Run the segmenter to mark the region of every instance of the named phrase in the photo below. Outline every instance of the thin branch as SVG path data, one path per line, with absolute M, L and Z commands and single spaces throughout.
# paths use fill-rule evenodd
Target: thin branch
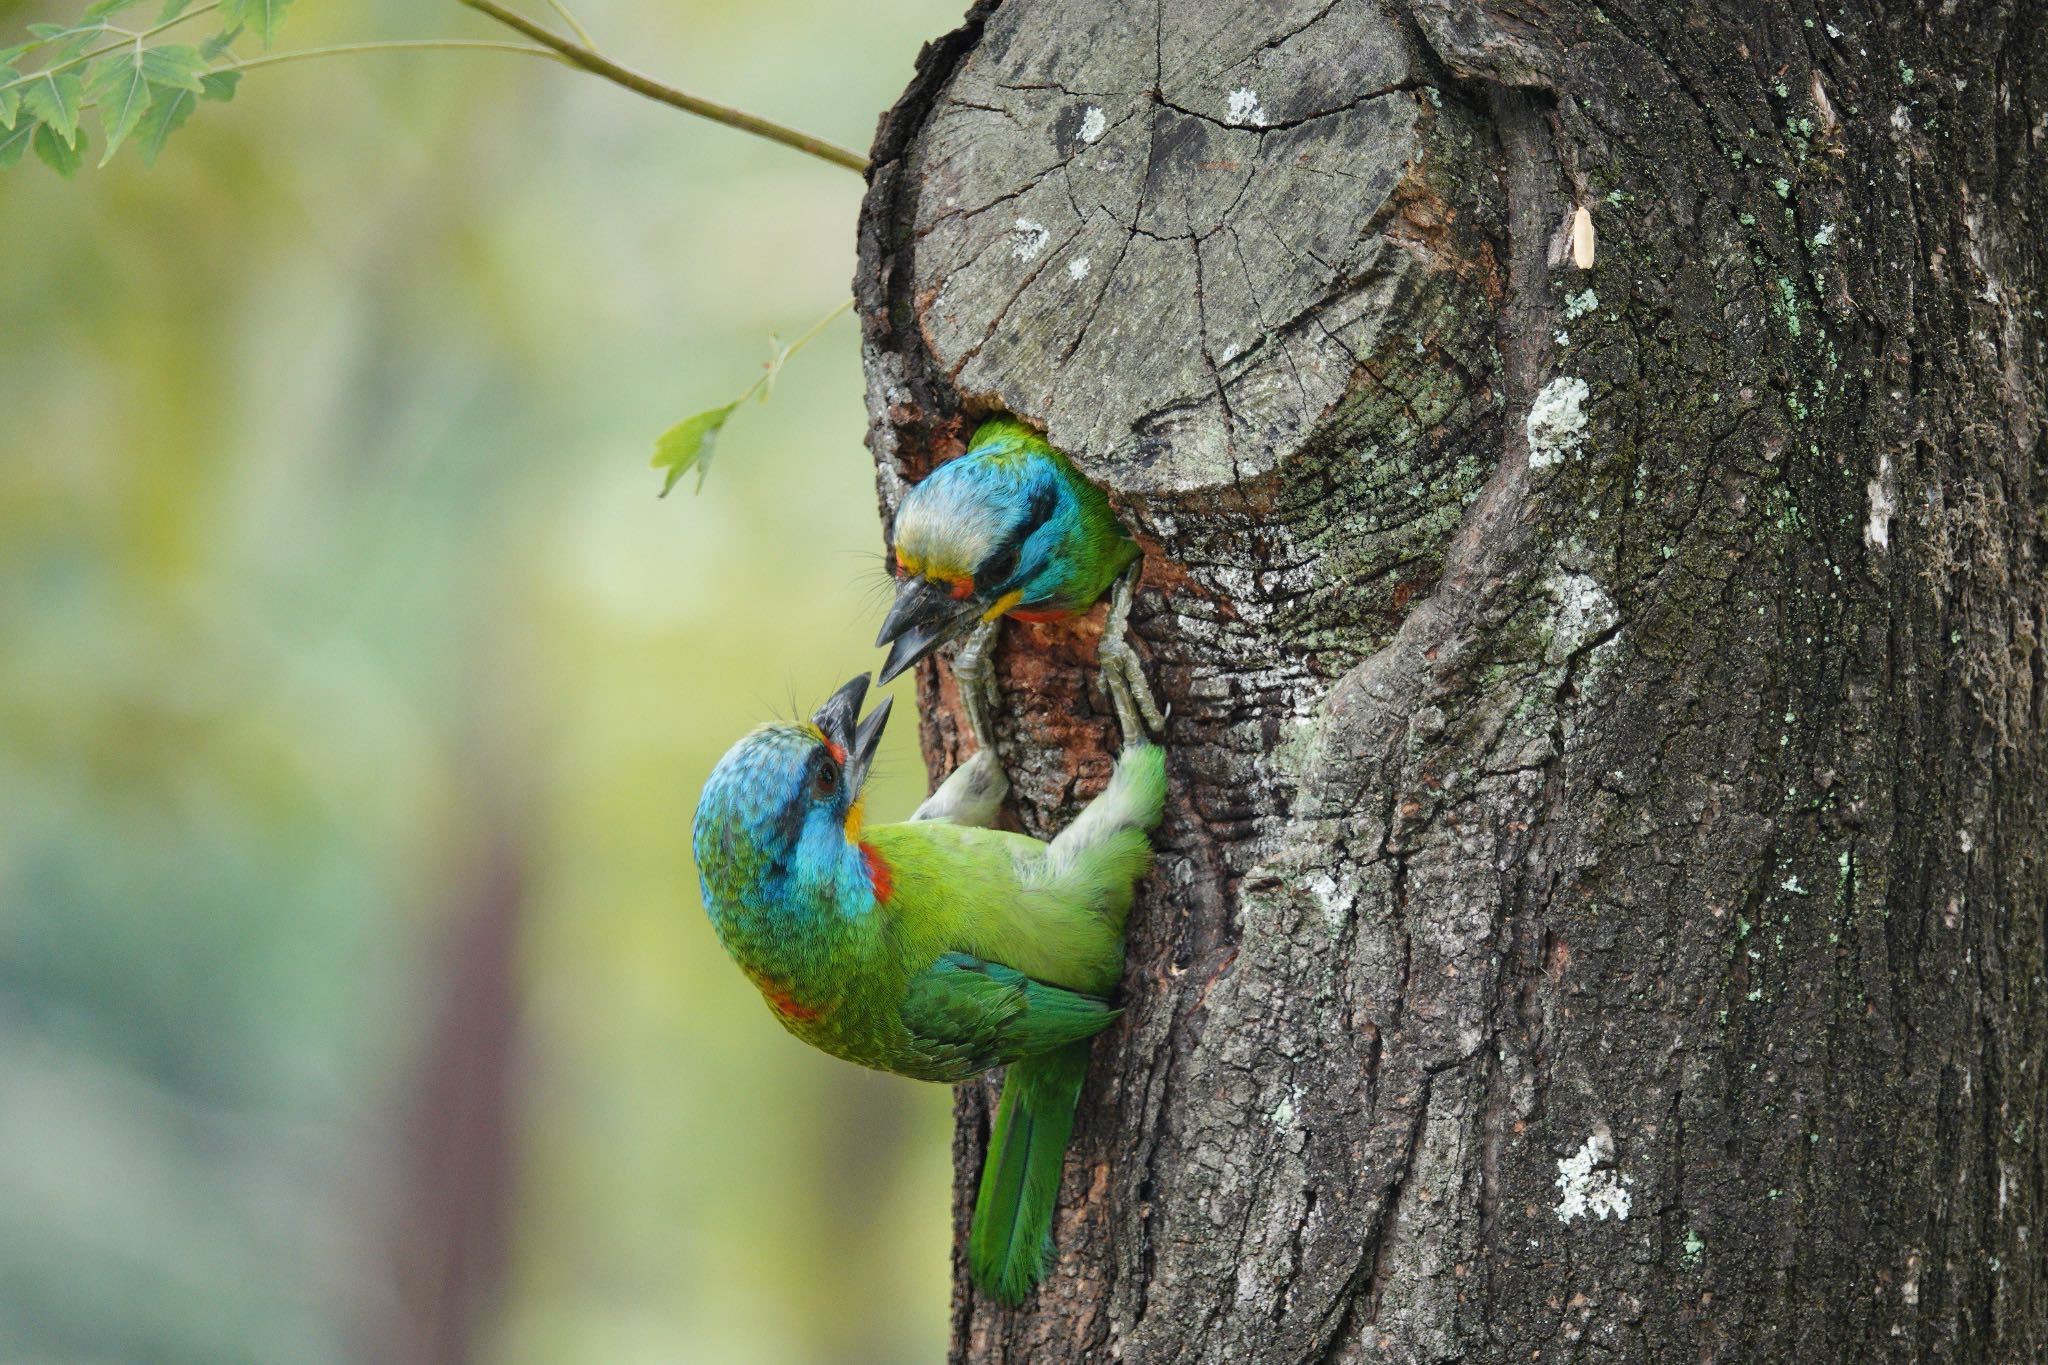
M 850 296 L 821 318 L 805 332 L 782 348 L 767 366 L 765 372 L 757 386 L 762 388 L 764 401 L 783 365 L 796 353 L 802 349 L 838 317 L 851 310 L 855 302 Z
M 548 48 L 570 64 L 600 76 L 648 98 L 804 152 L 825 161 L 864 173 L 868 164 L 866 158 L 848 148 L 735 108 L 696 97 L 615 63 L 591 48 L 566 38 L 492 0 L 458 0 L 463 5 L 484 14 Z
M 585 47 L 596 49 L 596 43 L 589 33 L 561 0 L 546 0 L 549 5 L 568 25 Z
M 522 53 L 538 56 L 557 63 L 569 64 L 560 54 L 539 46 L 488 40 L 433 39 L 358 42 L 267 54 L 234 62 L 230 70 L 248 70 L 264 66 L 335 55 L 387 51 L 408 51 L 463 49 Z

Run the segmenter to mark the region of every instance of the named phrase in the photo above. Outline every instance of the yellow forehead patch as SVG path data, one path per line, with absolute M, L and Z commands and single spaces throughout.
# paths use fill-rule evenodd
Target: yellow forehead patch
M 971 570 L 960 568 L 948 557 L 943 554 L 927 559 L 899 542 L 894 551 L 897 568 L 905 576 L 922 576 L 949 585 L 972 580 Z

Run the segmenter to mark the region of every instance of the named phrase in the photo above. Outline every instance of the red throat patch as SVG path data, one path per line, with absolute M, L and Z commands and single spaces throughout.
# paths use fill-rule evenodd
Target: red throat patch
M 893 879 L 890 869 L 880 853 L 872 844 L 862 842 L 860 846 L 873 893 L 879 903 L 887 903 L 893 892 Z

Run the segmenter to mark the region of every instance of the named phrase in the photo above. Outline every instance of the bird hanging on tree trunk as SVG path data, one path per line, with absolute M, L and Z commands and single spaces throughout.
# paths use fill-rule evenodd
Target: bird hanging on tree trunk
M 1018 1303 L 1044 1275 L 1063 1157 L 1088 1063 L 1089 1039 L 1117 1018 L 1110 997 L 1122 972 L 1124 924 L 1136 882 L 1152 864 L 1148 833 L 1160 819 L 1165 784 L 1163 752 L 1132 731 L 1105 789 L 1051 843 L 987 828 L 1008 786 L 989 749 L 974 754 L 905 823 L 869 826 L 863 822 L 863 783 L 888 716 L 888 700 L 860 720 L 868 677 L 848 682 L 805 723 L 775 723 L 757 728 L 727 752 L 706 783 L 694 822 L 694 848 L 705 905 L 721 942 L 789 1032 L 829 1053 L 873 1068 L 931 1081 L 956 1082 L 1007 1065 L 970 1232 L 970 1263 L 977 1285 L 1004 1302 Z
M 879 678 L 885 683 L 949 640 L 966 636 L 953 662 L 964 706 L 981 749 L 993 748 L 989 710 L 995 702 L 989 658 L 1002 617 L 1045 622 L 1085 612 L 1108 590 L 1114 592 L 1100 647 L 1105 684 L 1119 702 L 1133 701 L 1148 730 L 1157 733 L 1165 723 L 1126 635 L 1131 599 L 1142 566 L 1140 549 L 1127 535 L 1103 493 L 1040 435 L 1014 418 L 982 422 L 964 455 L 943 465 L 906 493 L 895 518 L 893 553 L 900 585 L 876 642 L 891 649 Z

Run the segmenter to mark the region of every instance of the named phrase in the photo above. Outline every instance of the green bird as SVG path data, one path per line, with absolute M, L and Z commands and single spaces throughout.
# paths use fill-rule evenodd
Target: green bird
M 706 782 L 694 822 L 694 849 L 705 906 L 720 941 L 789 1032 L 826 1052 L 872 1068 L 924 1080 L 958 1083 L 1000 1065 L 1008 1068 L 992 1129 L 970 1233 L 970 1266 L 977 1285 L 1005 1303 L 1019 1303 L 1044 1275 L 1063 1158 L 1088 1064 L 1090 1039 L 1119 1015 L 1111 1000 L 1123 967 L 1123 931 L 1135 884 L 1153 861 L 1148 832 L 1160 819 L 1165 785 L 1163 752 L 1143 740 L 1125 748 L 1104 791 L 1051 843 L 979 826 L 994 815 L 1008 784 L 987 750 L 967 762 L 904 824 L 864 825 L 863 784 L 889 712 L 888 700 L 860 721 L 868 677 L 849 681 L 806 722 L 757 727 L 726 754 Z
M 875 643 L 891 648 L 879 678 L 888 681 L 953 638 L 967 637 L 953 664 L 970 722 L 982 749 L 992 748 L 987 709 L 992 701 L 988 658 L 1001 618 L 1048 622 L 1081 613 L 1113 588 L 1111 611 L 1100 646 L 1104 678 L 1127 734 L 1140 719 L 1154 733 L 1165 723 L 1126 635 L 1131 596 L 1142 567 L 1140 549 L 1119 522 L 1105 494 L 1039 434 L 1013 418 L 982 422 L 964 455 L 941 466 L 905 495 L 896 514 L 892 549 L 899 590 Z

